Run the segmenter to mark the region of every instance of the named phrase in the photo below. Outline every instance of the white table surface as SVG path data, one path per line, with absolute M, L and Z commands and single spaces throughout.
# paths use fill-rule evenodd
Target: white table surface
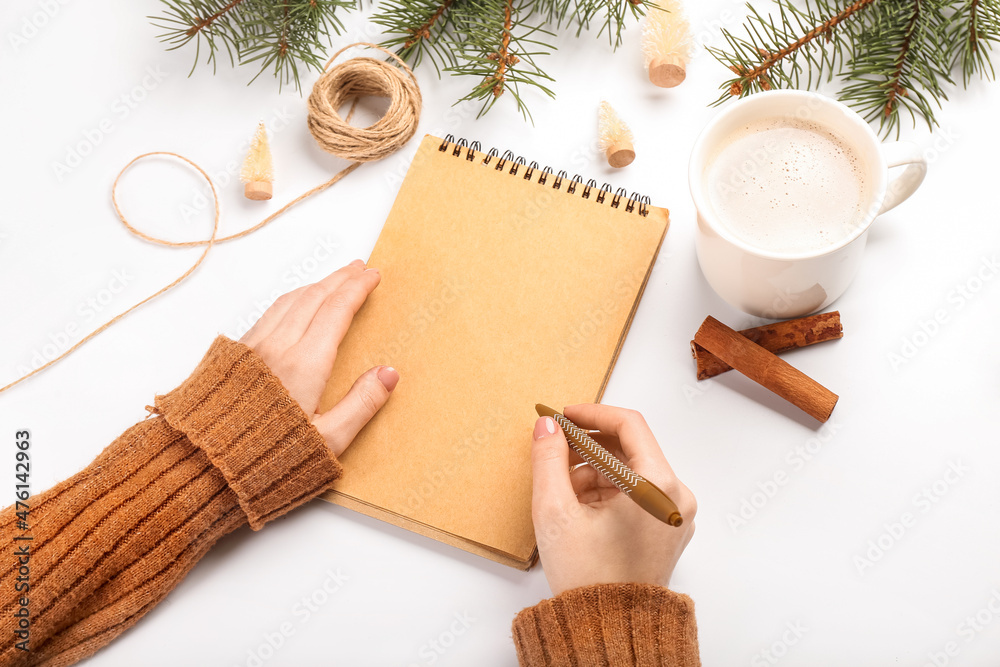
M 999 85 L 975 81 L 967 91 L 952 88 L 933 135 L 924 127 L 903 132 L 929 151 L 930 176 L 915 197 L 877 222 L 857 281 L 837 304 L 847 331 L 844 340 L 795 352 L 786 358 L 842 396 L 830 424 L 823 429 L 737 373 L 697 384 L 687 342 L 708 313 L 738 328 L 757 323 L 716 298 L 700 273 L 693 249 L 694 215 L 686 184 L 686 159 L 726 71 L 707 54 L 698 54 L 682 87 L 665 92 L 645 82 L 635 28 L 617 54 L 594 36 L 558 38 L 559 52 L 543 62 L 554 77 L 555 102 L 527 93 L 535 126 L 522 121 L 507 99 L 480 121 L 474 105 L 450 106 L 473 82 L 418 70 L 425 101 L 419 132 L 462 136 L 643 193 L 672 211 L 672 225 L 604 398 L 644 412 L 674 468 L 699 498 L 698 529 L 671 582 L 696 601 L 702 657 L 705 665 L 925 665 L 995 665 L 1000 644 L 1000 552 L 1000 451 L 997 433 L 1000 220 L 996 208 Z M 245 87 L 253 71 L 199 66 L 188 79 L 193 51 L 165 52 L 145 16 L 161 12 L 160 2 L 118 0 L 107 3 L 64 2 L 42 21 L 43 2 L 5 3 L 0 13 L 3 38 L 0 269 L 2 296 L 0 385 L 12 379 L 69 326 L 72 341 L 180 274 L 201 251 L 154 247 L 126 233 L 110 208 L 109 187 L 119 169 L 140 151 L 174 150 L 223 175 L 238 161 L 259 118 L 269 122 L 277 172 L 275 199 L 264 205 L 243 200 L 238 183 L 221 184 L 224 233 L 241 230 L 346 164 L 318 150 L 306 128 L 304 98 L 267 80 Z M 222 539 L 166 601 L 88 662 L 95 665 L 250 665 L 268 635 L 290 622 L 295 632 L 262 665 L 510 665 L 516 662 L 509 629 L 514 612 L 550 595 L 540 568 L 524 574 L 318 500 L 255 534 L 245 528 Z M 0 427 L 9 469 L 4 497 L 13 500 L 13 431 L 31 428 L 34 490 L 40 491 L 86 466 L 106 444 L 146 414 L 143 406 L 184 379 L 218 332 L 234 336 L 262 301 L 348 262 L 368 256 L 418 140 L 398 154 L 360 170 L 249 238 L 218 247 L 190 280 L 99 336 L 67 360 L 0 397 Z M 211 206 L 197 205 L 202 183 L 182 166 L 149 162 L 123 181 L 122 203 L 138 226 L 180 240 L 207 236 Z M 594 150 L 597 104 L 610 99 L 635 132 L 638 157 L 630 167 L 614 173 Z M 739 25 L 741 2 L 689 2 L 694 28 L 704 41 L 720 44 L 719 25 Z M 339 589 L 306 618 L 298 601 L 321 590 L 330 573 L 340 578 Z M 337 44 L 379 37 L 361 14 L 345 15 L 349 32 Z M 730 525 L 744 501 L 760 506 L 738 530 Z M 879 541 L 889 549 L 867 567 L 857 563 Z M 68 152 L 81 145 L 88 154 L 65 174 Z M 28 34 L 25 20 L 39 27 L 15 49 L 10 34 Z M 778 475 L 784 484 L 754 496 Z M 911 356 L 894 368 L 891 353 Z

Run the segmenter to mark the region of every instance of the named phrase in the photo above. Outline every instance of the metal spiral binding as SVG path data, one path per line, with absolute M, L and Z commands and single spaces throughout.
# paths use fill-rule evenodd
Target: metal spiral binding
M 606 194 L 611 191 L 611 185 L 608 183 L 604 183 L 601 187 L 595 200 L 599 203 L 604 203 L 605 198 Z
M 509 165 L 507 172 L 512 175 L 516 175 L 525 167 L 523 175 L 524 180 L 530 180 L 536 171 L 541 171 L 537 183 L 544 186 L 553 174 L 553 170 L 548 166 L 539 169 L 538 163 L 534 161 L 527 163 L 524 157 L 514 155 L 512 151 L 506 149 L 501 155 L 497 148 L 491 148 L 484 157 L 482 163 L 486 165 L 492 165 L 495 170 L 502 171 Z M 595 179 L 588 179 L 585 184 L 581 175 L 577 174 L 570 178 L 565 170 L 559 170 L 555 175 L 551 187 L 560 190 L 564 181 L 568 181 L 566 193 L 575 194 L 578 186 L 582 186 L 581 197 L 588 199 L 597 190 L 594 200 L 602 205 L 611 193 L 612 187 L 608 182 L 598 187 Z M 614 208 L 619 208 L 625 199 L 625 212 L 635 212 L 644 217 L 648 216 L 651 199 L 634 191 L 630 196 L 625 188 L 617 188 L 611 197 L 609 205 Z M 438 148 L 440 152 L 446 152 L 451 144 L 452 156 L 460 156 L 463 148 L 467 149 L 465 159 L 470 162 L 476 160 L 476 154 L 482 152 L 481 144 L 477 140 L 468 144 L 463 137 L 456 140 L 453 134 L 447 134 Z
M 538 164 L 536 161 L 532 161 L 529 165 L 523 176 L 524 180 L 530 180 L 535 170 L 538 169 Z
M 623 196 L 628 200 L 627 190 L 623 188 L 618 188 L 615 192 L 615 194 L 610 205 L 614 208 L 618 208 L 621 200 Z

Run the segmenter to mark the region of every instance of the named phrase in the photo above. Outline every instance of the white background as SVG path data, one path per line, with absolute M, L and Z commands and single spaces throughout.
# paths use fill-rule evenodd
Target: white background
M 788 354 L 789 360 L 843 397 L 825 430 L 740 375 L 696 383 L 687 342 L 708 313 L 738 328 L 758 323 L 726 306 L 706 285 L 695 259 L 693 210 L 686 187 L 686 158 L 727 70 L 699 52 L 682 87 L 665 92 L 646 83 L 634 27 L 616 54 L 596 36 L 562 37 L 544 66 L 555 78 L 556 101 L 527 93 L 535 125 L 523 121 L 506 98 L 485 119 L 475 120 L 476 105 L 451 106 L 474 82 L 418 70 L 425 103 L 418 134 L 449 132 L 515 151 L 537 161 L 645 193 L 672 211 L 672 224 L 604 400 L 643 411 L 677 472 L 699 497 L 698 531 L 671 583 L 695 599 L 703 662 L 710 665 L 771 665 L 759 652 L 772 646 L 782 665 L 921 665 L 955 641 L 948 665 L 992 665 L 1000 654 L 1000 620 L 986 606 L 1000 591 L 998 376 L 996 259 L 1000 238 L 996 200 L 999 85 L 977 81 L 967 90 L 952 88 L 933 135 L 925 127 L 903 133 L 926 149 L 931 163 L 927 182 L 914 198 L 876 222 L 859 278 L 840 302 L 845 339 Z M 79 337 L 181 274 L 201 251 L 154 247 L 126 233 L 110 208 L 110 183 L 127 160 L 149 150 L 177 151 L 230 181 L 220 183 L 223 233 L 239 231 L 346 165 L 316 147 L 306 128 L 304 98 L 266 78 L 246 88 L 253 70 L 198 66 L 189 79 L 193 50 L 166 53 L 145 16 L 163 11 L 154 0 L 89 3 L 70 0 L 41 21 L 42 2 L 5 3 L 0 11 L 2 118 L 0 273 L 2 288 L 0 384 L 16 378 L 35 356 Z M 515 612 L 550 595 L 542 571 L 518 572 L 329 504 L 316 501 L 256 533 L 243 529 L 222 539 L 166 601 L 89 662 L 95 665 L 242 665 L 283 622 L 292 621 L 294 633 L 265 665 L 514 665 L 509 626 Z M 33 430 L 33 489 L 40 491 L 83 468 L 112 439 L 146 414 L 142 407 L 183 380 L 218 332 L 235 336 L 260 303 L 297 285 L 299 270 L 311 281 L 356 257 L 368 257 L 418 140 L 396 155 L 367 166 L 249 238 L 217 247 L 192 278 L 89 343 L 67 360 L 0 397 L 0 436 L 10 442 L 16 428 Z M 122 204 L 138 227 L 179 240 L 207 237 L 211 218 L 196 175 L 174 164 L 149 162 L 123 179 Z M 265 204 L 246 202 L 226 165 L 241 161 L 247 141 L 259 119 L 269 122 L 277 173 L 274 200 Z M 603 97 L 611 101 L 636 133 L 637 160 L 614 174 L 594 151 L 597 106 Z M 733 0 L 688 4 L 700 40 L 720 44 L 719 26 L 737 28 L 745 9 Z M 337 571 L 348 579 L 306 623 L 295 605 Z M 344 42 L 379 38 L 361 14 L 351 14 Z M 95 314 L 86 300 L 106 298 L 117 270 L 128 283 Z M 889 549 L 868 567 L 857 563 L 880 540 Z M 731 526 L 744 501 L 759 505 L 743 526 Z M 806 628 L 794 645 L 780 645 L 788 623 Z M 897 538 L 887 531 L 907 511 L 915 521 Z M 472 621 L 460 635 L 449 636 L 457 613 Z M 787 483 L 754 497 L 781 471 Z M 915 498 L 939 480 L 934 503 Z M 796 446 L 817 452 L 797 465 Z M 13 443 L 6 480 L 13 495 Z M 452 646 L 437 654 L 428 643 L 438 639 Z M 966 471 L 943 482 L 952 462 Z M 72 151 L 89 153 L 63 171 Z M 182 204 L 201 210 L 185 220 Z M 979 613 L 979 631 L 965 620 Z

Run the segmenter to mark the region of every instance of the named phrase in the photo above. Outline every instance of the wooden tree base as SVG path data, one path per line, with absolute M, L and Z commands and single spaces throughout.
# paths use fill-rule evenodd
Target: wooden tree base
M 633 146 L 629 144 L 614 145 L 606 151 L 606 155 L 609 165 L 614 168 L 622 168 L 632 163 L 635 158 L 635 152 Z
M 251 200 L 268 200 L 272 198 L 272 183 L 264 181 L 253 181 L 245 184 L 245 197 Z
M 683 82 L 686 76 L 686 70 L 684 62 L 678 58 L 654 59 L 650 64 L 649 71 L 649 78 L 652 83 L 660 87 L 669 88 L 674 87 Z

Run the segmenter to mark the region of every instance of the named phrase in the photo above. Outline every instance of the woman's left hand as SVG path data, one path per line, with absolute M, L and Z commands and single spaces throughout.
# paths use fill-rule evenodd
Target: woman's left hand
M 358 310 L 381 280 L 377 269 L 366 269 L 364 261 L 356 260 L 316 283 L 298 288 L 278 298 L 240 341 L 255 350 L 307 414 L 313 416 L 313 421 L 335 456 L 341 455 L 357 434 L 385 403 L 399 380 L 399 373 L 390 366 L 376 366 L 360 376 L 343 399 L 323 414 L 317 414 L 318 404 L 332 372 L 337 350 Z

